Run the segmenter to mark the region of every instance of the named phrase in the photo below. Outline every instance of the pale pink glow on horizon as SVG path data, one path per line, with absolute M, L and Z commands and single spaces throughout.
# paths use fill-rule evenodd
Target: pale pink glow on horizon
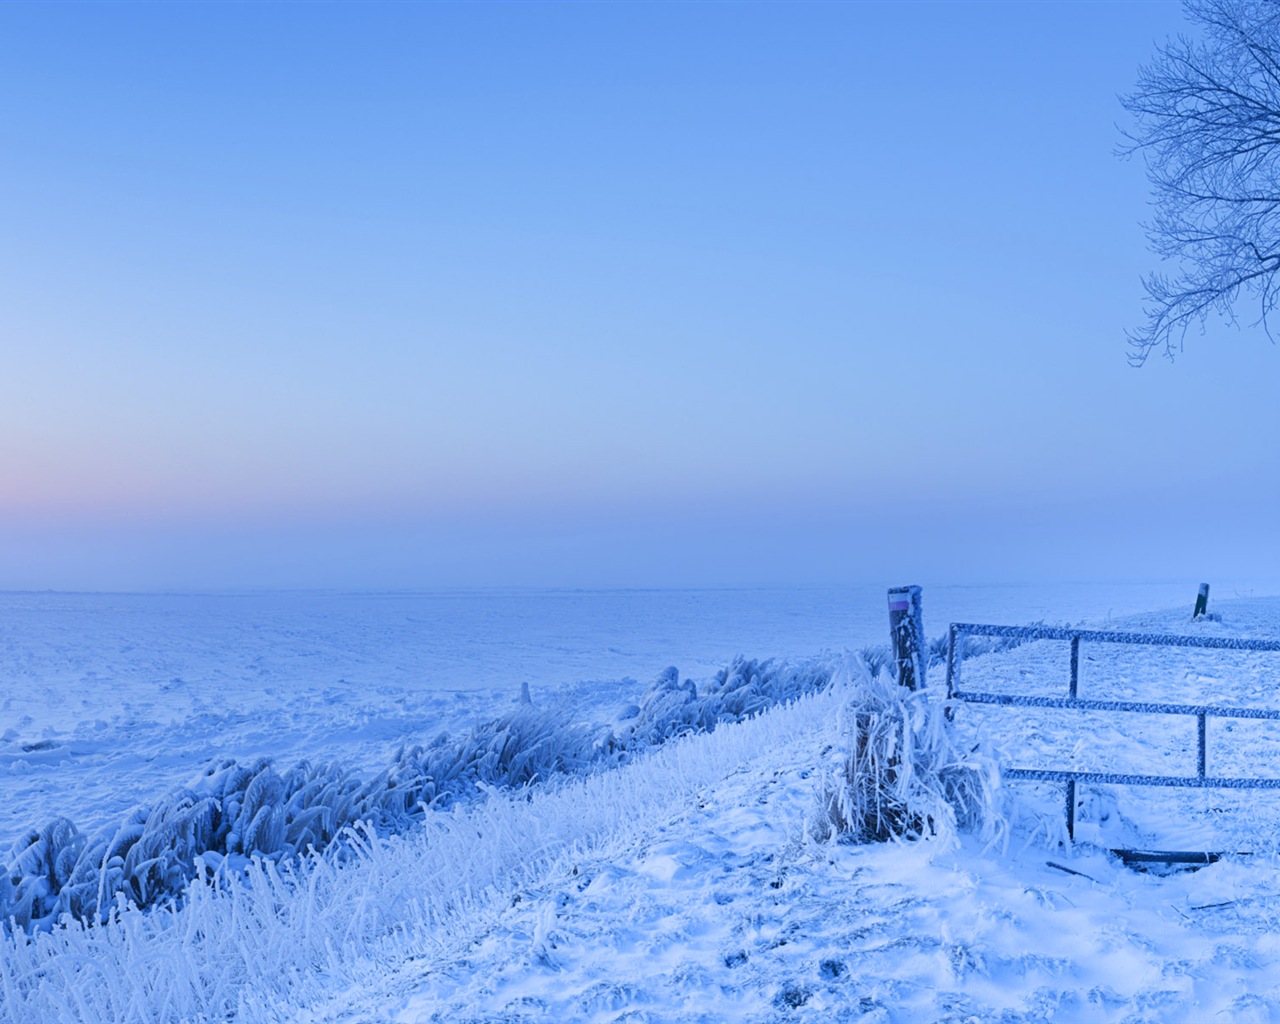
M 1174 365 L 1126 366 L 1124 330 L 1140 312 L 1140 278 L 1152 261 L 1139 226 L 1149 193 L 1142 167 L 1115 161 L 1117 102 L 1157 35 L 1185 27 L 1177 4 L 928 5 L 863 4 L 609 5 L 519 4 L 263 5 L 0 5 L 2 161 L 0 274 L 0 586 L 312 584 L 693 583 L 864 578 L 883 569 L 1001 580 L 1100 572 L 1132 577 L 1250 560 L 1280 573 L 1269 537 L 1280 494 L 1278 351 L 1247 331 L 1213 330 Z M 942 95 L 956 116 L 930 118 L 927 154 L 918 132 Z

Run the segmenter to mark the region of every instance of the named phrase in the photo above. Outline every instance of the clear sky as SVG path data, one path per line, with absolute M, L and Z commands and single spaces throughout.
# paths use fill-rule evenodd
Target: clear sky
M 289 586 L 625 585 L 1225 578 L 1280 581 L 1275 539 L 1280 499 L 1280 351 L 1256 331 L 1211 328 L 1177 362 L 1128 367 L 1123 331 L 1141 321 L 1147 189 L 1141 162 L 1116 159 L 1123 94 L 1157 42 L 1187 27 L 1176 3 L 948 4 L 0 4 L 0 588 L 107 588 Z

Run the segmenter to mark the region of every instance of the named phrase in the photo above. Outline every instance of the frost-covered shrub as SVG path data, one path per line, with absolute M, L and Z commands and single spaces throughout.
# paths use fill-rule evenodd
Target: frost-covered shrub
M 941 703 L 930 698 L 929 690 L 912 691 L 897 684 L 887 672 L 872 673 L 860 658 L 849 659 L 840 674 L 851 692 L 840 710 L 836 726 L 845 743 L 824 783 L 810 833 L 824 840 L 839 835 L 861 842 L 953 835 L 957 830 L 976 831 L 989 837 L 1002 827 L 993 796 L 999 779 L 994 761 L 976 751 L 966 753 L 956 746 Z
M 681 681 L 676 667 L 670 667 L 661 673 L 642 698 L 635 720 L 620 730 L 619 742 L 626 748 L 657 744 L 690 731 L 712 731 L 719 724 L 744 720 L 770 707 L 824 688 L 831 680 L 832 666 L 823 660 L 796 665 L 769 659 L 763 661 L 738 657 L 703 684 L 701 694 L 692 679 Z
M 728 667 L 719 671 L 705 687 L 705 698 L 718 722 L 737 721 L 757 714 L 770 707 L 825 688 L 832 680 L 833 664 L 819 661 L 797 665 L 771 660 L 761 661 L 737 658 Z
M 514 712 L 478 725 L 457 743 L 442 735 L 432 745 L 401 750 L 386 777 L 388 796 L 382 812 L 391 818 L 414 814 L 421 805 L 436 806 L 476 793 L 478 785 L 518 787 L 557 775 L 582 771 L 620 752 L 610 726 L 564 721 L 557 713 L 523 702 Z
M 57 818 L 43 829 L 29 831 L 14 844 L 10 867 L 0 884 L 0 896 L 7 912 L 24 923 L 47 920 L 57 911 L 60 892 L 77 874 L 85 844 L 84 836 L 66 818 Z
M 623 733 L 622 742 L 630 746 L 644 746 L 660 744 L 672 738 L 707 726 L 705 702 L 699 700 L 696 685 L 692 680 L 681 681 L 676 667 L 670 666 L 662 672 L 642 697 L 635 720 Z

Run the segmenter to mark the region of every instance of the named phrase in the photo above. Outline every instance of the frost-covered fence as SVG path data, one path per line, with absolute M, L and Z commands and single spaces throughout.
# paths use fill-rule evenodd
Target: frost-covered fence
M 1259 707 L 1086 698 L 1079 696 L 1080 647 L 1082 643 L 1267 652 L 1280 652 L 1280 641 L 1085 630 L 1038 626 L 1026 627 L 968 624 L 953 624 L 950 628 L 947 659 L 947 689 L 949 701 L 1014 707 L 1193 716 L 1197 719 L 1197 766 L 1195 775 L 1172 775 L 1012 767 L 1001 770 L 1003 778 L 1066 783 L 1067 835 L 1073 839 L 1077 783 L 1228 789 L 1280 789 L 1280 778 L 1211 775 L 1209 771 L 1207 724 L 1209 718 L 1280 720 L 1280 710 Z M 1069 645 L 1068 695 L 1064 697 L 962 690 L 961 671 L 966 641 L 976 635 L 1024 642 L 1046 640 L 1066 641 Z

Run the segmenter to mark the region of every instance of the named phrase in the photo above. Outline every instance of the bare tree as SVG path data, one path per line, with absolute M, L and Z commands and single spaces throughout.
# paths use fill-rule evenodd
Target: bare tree
M 1186 12 L 1204 31 L 1196 42 L 1182 37 L 1159 48 L 1152 63 L 1140 69 L 1137 88 L 1122 101 L 1136 121 L 1122 152 L 1144 154 L 1154 195 L 1155 215 L 1146 226 L 1154 253 L 1181 266 L 1173 277 L 1155 272 L 1144 281 L 1148 297 L 1145 327 L 1129 334 L 1131 362 L 1141 365 L 1154 350 L 1173 358 L 1181 349 L 1187 329 L 1214 313 L 1236 323 L 1235 307 L 1243 292 L 1258 315 L 1251 323 L 1271 334 L 1267 320 L 1280 299 L 1280 3 L 1275 0 L 1186 0 Z

